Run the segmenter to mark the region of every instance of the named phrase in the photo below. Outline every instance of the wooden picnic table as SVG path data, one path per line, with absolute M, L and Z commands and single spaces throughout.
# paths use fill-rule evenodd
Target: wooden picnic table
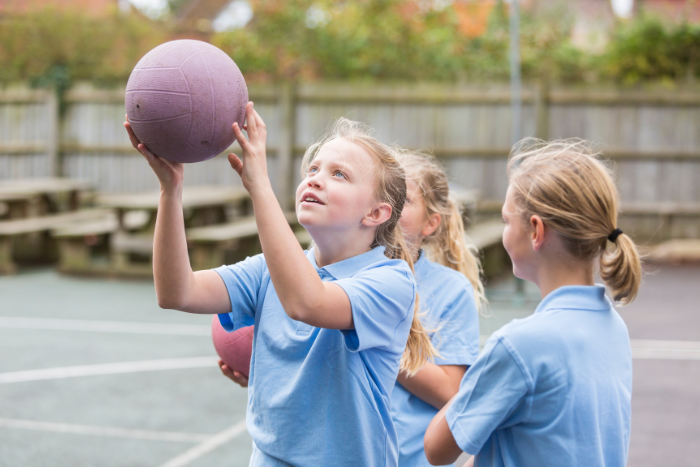
M 246 205 L 250 199 L 246 190 L 242 188 L 231 187 L 194 186 L 184 188 L 183 193 L 182 206 L 185 213 L 186 227 L 195 227 L 226 222 L 226 206 L 237 205 L 242 209 L 246 209 Z M 160 192 L 147 192 L 143 193 L 119 194 L 105 194 L 97 196 L 96 203 L 101 206 L 114 208 L 117 212 L 120 230 L 131 230 L 125 227 L 124 215 L 131 211 L 146 211 L 149 219 L 144 224 L 143 230 L 152 231 L 155 225 L 155 217 L 158 207 Z
M 14 219 L 35 217 L 46 214 L 70 211 L 75 211 L 80 207 L 82 194 L 93 191 L 93 185 L 85 180 L 62 178 L 34 178 L 30 179 L 0 180 L 0 219 Z M 59 203 L 57 198 L 63 198 L 64 202 Z
M 117 218 L 115 227 L 107 221 L 91 226 L 98 235 L 109 235 L 110 265 L 110 273 L 122 275 L 141 276 L 152 276 L 151 262 L 153 250 L 153 237 L 160 192 L 125 194 L 106 194 L 98 195 L 96 201 L 99 206 L 115 209 Z M 244 188 L 228 187 L 196 186 L 184 188 L 182 202 L 186 229 L 222 224 L 247 214 L 251 203 L 247 192 Z M 64 230 L 56 233 L 67 252 L 71 243 L 73 250 L 82 248 L 79 237 L 84 234 L 84 229 L 77 231 Z M 88 263 L 82 258 L 87 257 L 87 252 L 79 255 L 75 254 L 70 265 L 67 260 L 62 262 L 62 269 L 67 270 L 89 269 Z M 142 217 L 139 223 L 138 217 Z

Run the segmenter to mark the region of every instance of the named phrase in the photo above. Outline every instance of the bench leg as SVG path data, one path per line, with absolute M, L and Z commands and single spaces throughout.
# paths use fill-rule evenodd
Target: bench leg
M 91 267 L 91 263 L 90 246 L 85 244 L 84 238 L 62 238 L 58 240 L 59 256 L 59 269 L 63 272 L 87 272 Z
M 16 267 L 12 259 L 12 238 L 8 236 L 0 236 L 0 274 L 12 274 L 16 271 Z
M 194 271 L 204 270 L 218 267 L 224 265 L 224 254 L 225 246 L 218 242 L 213 243 L 195 243 L 190 248 L 190 257 L 192 269 Z

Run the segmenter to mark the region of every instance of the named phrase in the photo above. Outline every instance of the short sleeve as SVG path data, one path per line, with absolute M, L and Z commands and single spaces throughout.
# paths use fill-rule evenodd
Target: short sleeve
M 254 324 L 255 312 L 259 301 L 264 299 L 260 293 L 263 280 L 267 268 L 264 256 L 260 254 L 246 259 L 233 265 L 225 266 L 214 269 L 222 278 L 228 291 L 231 304 L 231 312 L 226 314 L 220 314 L 219 318 L 223 328 L 229 332 Z
M 459 391 L 446 413 L 446 420 L 458 445 L 463 451 L 474 455 L 478 453 L 495 430 L 507 427 L 526 420 L 529 415 L 530 401 L 528 397 L 533 387 L 532 379 L 520 356 L 504 337 L 493 337 L 487 343 L 483 353 L 465 375 L 461 383 Z
M 471 285 L 461 290 L 455 299 L 442 310 L 437 324 L 439 328 L 432 340 L 441 356 L 435 358 L 435 363 L 439 365 L 473 365 L 479 354 L 479 317 Z M 428 327 L 432 324 L 428 323 Z
M 364 271 L 352 277 L 336 281 L 335 284 L 339 285 L 348 295 L 351 304 L 354 326 L 353 330 L 343 331 L 347 348 L 351 351 L 360 351 L 377 347 L 388 347 L 395 341 L 397 334 L 405 323 L 410 329 L 410 323 L 413 318 L 413 310 L 417 286 L 408 266 L 385 264 Z

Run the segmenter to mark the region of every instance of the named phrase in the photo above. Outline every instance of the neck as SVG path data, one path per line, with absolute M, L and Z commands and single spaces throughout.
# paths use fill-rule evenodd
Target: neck
M 593 265 L 573 261 L 569 262 L 560 260 L 546 263 L 540 266 L 535 282 L 538 286 L 540 290 L 542 298 L 546 297 L 551 292 L 563 286 L 594 286 Z
M 374 239 L 374 232 L 343 232 L 335 230 L 322 230 L 310 228 L 308 230 L 315 243 L 314 254 L 317 265 L 320 268 L 364 253 L 371 250 L 371 246 Z

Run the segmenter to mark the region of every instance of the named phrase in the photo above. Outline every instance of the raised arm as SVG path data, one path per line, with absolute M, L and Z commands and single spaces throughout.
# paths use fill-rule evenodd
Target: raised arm
M 145 145 L 139 142 L 130 125 L 128 121 L 124 124 L 133 145 L 146 159 L 160 181 L 160 196 L 154 236 L 153 269 L 157 299 L 160 307 L 194 313 L 213 314 L 231 312 L 231 307 L 227 291 L 223 281 L 217 273 L 209 270 L 194 273 L 190 265 L 186 241 L 182 203 L 182 196 L 184 172 L 183 164 L 169 161 L 152 154 Z
M 271 279 L 284 310 L 291 318 L 313 326 L 334 329 L 354 329 L 350 300 L 342 288 L 335 284 L 322 281 L 306 257 L 288 223 L 272 189 L 266 168 L 266 130 L 264 122 L 253 108 L 253 104 L 249 102 L 246 108 L 248 139 L 244 136 L 240 128 L 234 123 L 234 132 L 243 152 L 243 161 L 234 154 L 228 155 L 231 165 L 241 177 L 244 186 L 250 194 L 253 204 L 259 237 Z

